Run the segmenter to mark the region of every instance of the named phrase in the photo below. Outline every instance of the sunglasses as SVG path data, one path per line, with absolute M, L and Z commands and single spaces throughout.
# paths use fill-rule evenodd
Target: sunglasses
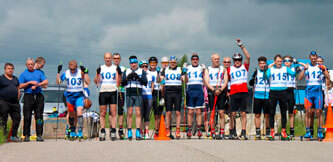
M 291 62 L 293 61 L 289 59 L 285 59 L 284 62 Z
M 148 66 L 146 65 L 140 67 L 144 68 L 148 68 Z
M 121 58 L 112 58 L 115 60 L 119 60 Z
M 198 60 L 200 59 L 194 58 L 191 60 Z
M 237 61 L 241 62 L 243 60 L 241 59 L 234 59 L 235 63 Z
M 151 62 L 148 64 L 153 65 L 157 65 L 157 63 L 155 62 Z
M 232 63 L 229 61 L 230 62 L 225 61 L 222 63 Z

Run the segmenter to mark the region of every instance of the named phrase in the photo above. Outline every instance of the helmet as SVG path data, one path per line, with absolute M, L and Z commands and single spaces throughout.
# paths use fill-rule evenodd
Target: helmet
M 235 59 L 242 59 L 242 55 L 239 53 L 235 53 L 232 58 Z
M 177 60 L 176 56 L 171 56 L 170 59 L 170 61 L 176 61 L 177 63 Z
M 92 105 L 92 103 L 90 99 L 89 98 L 85 98 L 84 101 L 84 107 L 85 109 L 89 109 Z
M 148 64 L 147 60 L 141 60 L 139 63 L 139 67 L 140 67 L 144 64 Z
M 153 56 L 149 58 L 148 61 L 149 63 L 155 61 L 157 63 L 158 63 L 158 59 L 154 56 Z
M 164 56 L 163 56 L 161 60 L 161 62 L 169 62 L 169 61 L 168 57 Z

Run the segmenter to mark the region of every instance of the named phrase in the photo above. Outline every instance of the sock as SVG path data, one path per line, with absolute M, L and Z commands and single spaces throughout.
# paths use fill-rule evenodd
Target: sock
M 103 128 L 101 128 L 101 133 L 105 133 L 105 129 Z
M 123 129 L 123 125 L 119 125 L 119 130 L 122 130 Z
M 294 128 L 290 128 L 290 134 L 293 135 L 294 135 Z
M 266 135 L 270 135 L 270 128 L 266 128 Z
M 82 116 L 78 116 L 78 124 L 79 128 L 83 128 L 83 116 L 81 115 Z

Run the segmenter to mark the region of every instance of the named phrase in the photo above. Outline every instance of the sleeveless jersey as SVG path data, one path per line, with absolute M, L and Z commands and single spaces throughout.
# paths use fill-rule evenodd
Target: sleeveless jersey
M 154 90 L 159 90 L 160 88 L 158 85 L 157 80 L 157 76 L 158 74 L 156 70 L 154 71 L 152 71 L 148 70 L 147 73 L 149 71 L 154 79 Z
M 188 76 L 188 80 L 189 78 L 187 85 L 202 85 L 203 83 L 203 77 L 202 70 L 201 66 L 193 67 L 191 64 L 188 68 L 187 74 Z
M 100 92 L 113 92 L 117 90 L 117 70 L 116 72 L 117 66 L 113 65 L 109 66 L 103 65 L 101 66 L 100 81 Z
M 126 88 L 140 88 L 144 87 L 140 84 L 140 82 L 136 80 L 137 81 L 128 81 L 128 85 L 127 83 Z M 135 69 L 137 70 L 128 69 L 126 70 L 124 75 L 127 77 L 130 73 L 134 72 L 138 74 L 140 78 L 142 76 L 143 70 L 140 68 Z
M 218 68 L 214 68 L 211 66 L 208 67 L 209 76 L 210 80 L 209 81 L 210 85 L 214 87 L 217 86 L 221 86 L 224 82 L 223 77 L 224 75 L 223 70 L 224 72 L 224 68 L 225 67 L 221 66 Z
M 244 63 L 239 67 L 231 66 L 228 70 L 229 77 L 230 81 L 230 95 L 237 93 L 244 92 L 248 92 L 247 82 L 248 70 L 249 65 Z
M 287 87 L 297 88 L 296 87 L 296 76 L 293 76 L 289 74 L 287 74 Z M 295 67 L 291 67 L 289 68 L 293 71 L 295 71 Z
M 269 92 L 270 88 L 269 87 L 269 82 L 267 77 L 265 75 L 264 77 L 264 72 L 258 69 L 257 72 L 256 80 L 255 89 L 254 97 L 258 99 L 268 99 L 269 97 Z
M 318 66 L 318 65 L 315 66 L 309 65 L 308 69 L 305 71 L 306 79 L 306 86 L 307 84 L 306 90 L 311 91 L 317 91 L 322 89 L 322 81 L 323 75 L 322 71 Z
M 280 67 L 282 68 L 271 67 L 270 70 L 271 74 L 270 79 L 270 87 L 275 88 L 273 87 L 278 88 L 283 88 L 282 90 L 286 89 L 287 85 L 287 70 L 285 66 Z
M 62 81 L 65 80 L 67 81 L 67 92 L 83 92 L 83 82 L 81 72 L 80 68 L 79 70 L 78 68 L 75 74 L 71 73 L 70 70 L 67 70 L 62 74 L 61 79 Z
M 168 67 L 165 70 L 165 85 L 168 86 L 178 86 L 182 85 L 181 76 L 182 71 L 180 67 L 178 67 L 174 70 L 173 70 Z
M 153 86 L 152 88 L 151 85 L 154 81 L 154 78 L 151 72 L 148 70 L 146 73 L 148 84 L 145 86 L 143 86 L 142 93 L 143 95 L 147 96 L 151 96 L 152 94 L 152 90 Z

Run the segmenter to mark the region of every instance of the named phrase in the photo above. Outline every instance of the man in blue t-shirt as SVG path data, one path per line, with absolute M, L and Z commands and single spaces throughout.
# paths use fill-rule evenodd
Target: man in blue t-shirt
M 32 112 L 34 111 L 35 118 L 36 122 L 37 141 L 44 141 L 42 137 L 43 129 L 43 121 L 44 101 L 44 97 L 42 93 L 42 87 L 46 87 L 48 85 L 48 81 L 43 73 L 39 70 L 35 70 L 34 67 L 34 60 L 31 58 L 27 58 L 26 63 L 27 69 L 22 73 L 21 74 L 19 78 L 20 86 L 21 89 L 24 89 L 24 96 L 23 100 L 24 104 L 23 108 L 24 122 L 23 134 L 25 137 L 24 141 L 29 143 L 30 139 L 30 132 Z
M 4 67 L 5 72 L 3 73 L 5 74 L 0 76 L 0 125 L 3 129 L 4 134 L 6 134 L 6 130 L 8 117 L 9 114 L 11 116 L 12 124 L 11 135 L 8 140 L 12 142 L 20 142 L 20 140 L 17 136 L 17 132 L 21 118 L 20 111 L 19 99 L 20 97 L 19 82 L 16 76 L 13 75 L 14 69 L 14 65 L 10 63 L 6 63 Z

